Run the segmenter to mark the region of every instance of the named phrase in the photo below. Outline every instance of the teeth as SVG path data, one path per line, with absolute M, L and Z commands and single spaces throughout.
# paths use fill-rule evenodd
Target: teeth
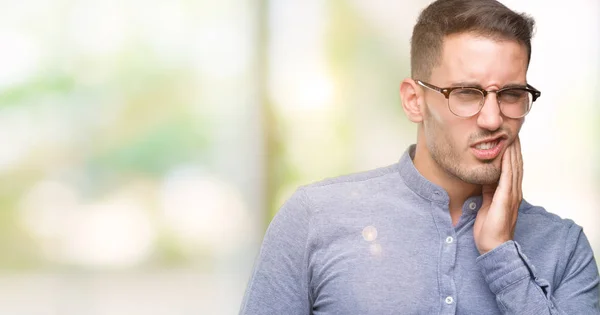
M 494 147 L 498 144 L 499 141 L 497 139 L 496 141 L 481 143 L 476 145 L 475 148 L 477 149 L 484 150 L 488 150 Z

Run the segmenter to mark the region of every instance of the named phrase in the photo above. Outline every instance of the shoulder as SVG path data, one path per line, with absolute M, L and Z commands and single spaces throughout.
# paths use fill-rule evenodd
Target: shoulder
M 299 189 L 306 194 L 309 201 L 317 211 L 328 205 L 334 205 L 341 206 L 353 200 L 361 200 L 365 202 L 375 196 L 382 196 L 398 191 L 399 186 L 403 186 L 403 182 L 398 170 L 398 163 L 388 166 L 366 171 L 326 179 L 303 186 Z
M 310 190 L 321 189 L 332 189 L 355 184 L 359 185 L 371 181 L 385 180 L 389 175 L 397 175 L 398 169 L 398 163 L 391 165 L 366 171 L 354 173 L 326 179 L 304 186 L 305 188 Z
M 540 206 L 534 205 L 525 200 L 523 200 L 519 209 L 519 218 L 524 220 L 527 223 L 535 223 L 536 226 L 544 226 L 548 229 L 569 229 L 573 228 L 578 229 L 582 229 L 573 220 L 561 217 L 553 213 L 547 211 L 544 207 Z
M 562 218 L 555 214 L 549 212 L 541 206 L 535 206 L 523 200 L 519 212 L 519 217 L 515 234 L 515 239 L 519 238 L 518 243 L 522 244 L 528 255 L 542 271 L 554 271 L 544 276 L 556 283 L 560 283 L 564 277 L 583 270 L 591 277 L 597 277 L 598 273 L 592 248 L 581 226 L 570 219 Z
M 293 211 L 312 218 L 316 213 L 325 213 L 334 214 L 340 211 L 346 213 L 357 209 L 358 204 L 365 206 L 371 206 L 381 200 L 387 195 L 390 196 L 397 195 L 399 189 L 406 187 L 398 171 L 398 163 L 375 169 L 329 178 L 301 186 L 296 190 L 280 209 L 277 214 Z
M 527 247 L 532 256 L 544 257 L 549 261 L 556 261 L 557 257 L 568 256 L 573 252 L 581 241 L 585 241 L 585 236 L 581 227 L 571 219 L 563 218 L 546 210 L 546 209 L 540 206 L 533 205 L 523 199 L 519 212 L 515 237 L 525 247 Z
M 559 244 L 564 243 L 565 239 L 570 236 L 578 235 L 582 230 L 581 226 L 577 225 L 573 220 L 566 218 L 562 218 L 559 216 L 546 210 L 544 207 L 531 204 L 525 200 L 523 200 L 519 209 L 518 226 L 523 234 L 527 234 L 528 237 L 539 238 L 539 241 L 544 241 L 547 243 L 553 242 Z

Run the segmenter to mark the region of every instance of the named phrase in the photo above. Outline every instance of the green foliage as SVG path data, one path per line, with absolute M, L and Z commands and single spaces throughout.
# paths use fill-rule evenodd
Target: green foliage
M 54 73 L 47 74 L 44 74 L 20 84 L 15 85 L 0 92 L 0 108 L 3 108 L 11 106 L 17 106 L 30 103 L 36 99 L 39 99 L 49 95 L 64 95 L 72 91 L 75 87 L 75 83 L 72 77 L 66 74 Z
M 129 138 L 122 141 L 91 158 L 88 164 L 89 168 L 107 170 L 118 173 L 136 173 L 159 176 L 180 163 L 199 162 L 205 154 L 209 144 L 208 134 L 198 132 L 196 121 L 187 116 L 173 118 L 140 132 Z

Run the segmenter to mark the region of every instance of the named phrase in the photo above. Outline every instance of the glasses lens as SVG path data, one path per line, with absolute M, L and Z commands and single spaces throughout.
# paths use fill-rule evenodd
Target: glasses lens
M 499 101 L 501 110 L 504 115 L 511 118 L 519 118 L 524 116 L 530 111 L 533 100 L 533 94 L 523 89 L 509 89 L 503 91 L 498 94 Z
M 463 117 L 469 117 L 475 115 L 479 110 L 484 101 L 484 97 L 483 93 L 479 90 L 470 88 L 463 88 L 459 89 L 456 89 L 451 92 L 448 99 L 449 103 L 449 108 L 455 115 Z

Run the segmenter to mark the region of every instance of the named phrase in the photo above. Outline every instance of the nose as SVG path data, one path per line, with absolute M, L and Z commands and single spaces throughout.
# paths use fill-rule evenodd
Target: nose
M 496 131 L 502 126 L 503 120 L 498 102 L 496 92 L 491 92 L 485 97 L 483 106 L 477 117 L 477 124 L 482 128 L 486 129 L 490 131 Z

